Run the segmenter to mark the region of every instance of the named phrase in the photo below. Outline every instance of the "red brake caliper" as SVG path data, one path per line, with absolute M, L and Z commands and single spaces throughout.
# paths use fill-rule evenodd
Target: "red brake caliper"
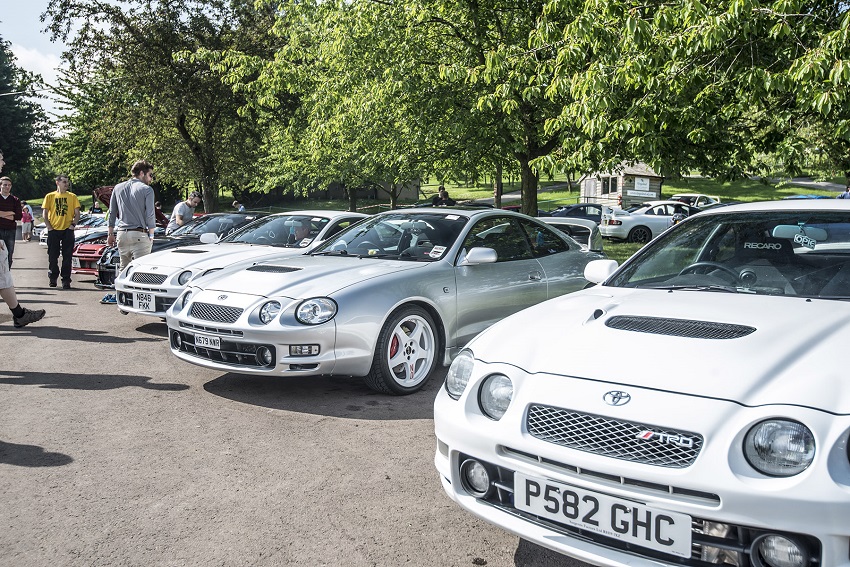
M 399 341 L 397 335 L 394 335 L 391 342 L 390 349 L 390 358 L 392 358 L 397 354 L 399 347 Z

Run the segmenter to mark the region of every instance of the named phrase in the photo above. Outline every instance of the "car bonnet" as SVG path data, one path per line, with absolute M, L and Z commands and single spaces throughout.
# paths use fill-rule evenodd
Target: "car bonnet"
M 495 325 L 469 344 L 477 358 L 490 362 L 507 362 L 531 373 L 560 375 L 729 400 L 749 406 L 787 404 L 810 407 L 843 414 L 850 413 L 850 384 L 840 363 L 844 339 L 850 332 L 850 302 L 709 292 L 645 290 L 597 287 L 533 306 Z M 719 325 L 710 333 L 701 331 L 700 321 Z M 713 333 L 718 329 L 728 333 L 728 338 L 717 338 Z

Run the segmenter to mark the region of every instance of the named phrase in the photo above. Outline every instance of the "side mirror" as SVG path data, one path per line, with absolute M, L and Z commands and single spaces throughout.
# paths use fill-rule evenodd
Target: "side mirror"
M 207 232 L 200 235 L 200 242 L 204 244 L 210 244 L 218 242 L 219 238 L 217 234 L 212 232 Z
M 470 250 L 460 264 L 462 266 L 467 266 L 483 264 L 494 263 L 497 261 L 497 253 L 492 248 L 476 247 Z
M 598 284 L 604 281 L 614 273 L 618 267 L 618 263 L 613 260 L 595 260 L 588 263 L 585 267 L 584 274 L 584 278 L 588 281 L 592 283 Z

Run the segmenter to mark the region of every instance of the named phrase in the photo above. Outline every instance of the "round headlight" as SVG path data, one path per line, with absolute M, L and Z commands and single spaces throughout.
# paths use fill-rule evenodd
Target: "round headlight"
M 280 313 L 281 309 L 281 304 L 276 301 L 269 301 L 262 306 L 259 313 L 259 318 L 263 324 L 268 324 Z
M 177 283 L 182 286 L 185 286 L 190 279 L 192 275 L 192 271 L 187 270 L 180 273 L 177 279 Z
M 315 325 L 323 323 L 333 318 L 337 311 L 337 305 L 333 300 L 326 298 L 314 298 L 306 300 L 300 304 L 296 310 L 296 319 L 303 324 L 311 325 Z
M 457 399 L 462 395 L 471 377 L 474 364 L 474 357 L 470 351 L 464 350 L 454 359 L 446 376 L 446 387 L 447 391 L 452 398 Z
M 468 459 L 462 463 L 460 468 L 461 480 L 464 488 L 474 496 L 478 498 L 484 497 L 489 492 L 490 486 L 490 477 L 486 467 L 481 463 L 473 459 Z
M 500 374 L 494 374 L 487 377 L 482 384 L 479 395 L 480 406 L 485 415 L 495 420 L 499 420 L 507 410 L 512 399 L 513 391 L 512 381 L 507 376 Z
M 185 307 L 189 301 L 191 297 L 193 292 L 191 290 L 187 290 L 182 296 L 180 299 L 180 305 L 181 309 Z
M 747 434 L 744 441 L 744 454 L 750 465 L 765 475 L 786 477 L 798 474 L 804 470 L 812 463 L 815 452 L 815 443 L 813 435 L 807 427 L 797 422 L 778 419 L 771 419 L 756 424 Z
M 758 556 L 762 563 L 770 567 L 804 567 L 810 560 L 809 556 L 805 549 L 796 542 L 789 538 L 781 535 L 770 534 L 761 537 L 757 542 Z

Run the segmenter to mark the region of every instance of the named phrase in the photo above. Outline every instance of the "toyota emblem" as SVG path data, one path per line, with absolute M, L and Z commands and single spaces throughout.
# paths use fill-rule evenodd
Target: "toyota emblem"
M 628 393 L 621 391 L 610 391 L 604 394 L 603 399 L 606 404 L 613 406 L 621 406 L 626 404 L 630 401 L 631 397 Z
M 226 300 L 228 296 L 226 295 L 219 295 L 217 299 L 221 301 Z

